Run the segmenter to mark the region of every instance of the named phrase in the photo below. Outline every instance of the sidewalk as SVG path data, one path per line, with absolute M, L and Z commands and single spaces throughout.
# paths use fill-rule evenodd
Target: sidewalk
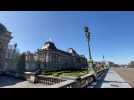
M 128 83 L 127 81 L 126 81 L 122 78 L 111 68 L 111 70 L 110 68 L 106 76 L 102 82 L 102 84 L 100 88 L 131 88 L 131 87 Z

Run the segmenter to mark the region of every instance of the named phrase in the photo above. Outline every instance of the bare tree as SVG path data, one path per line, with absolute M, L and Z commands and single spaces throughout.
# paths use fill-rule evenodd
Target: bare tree
M 17 65 L 20 54 L 20 53 L 17 47 L 17 44 L 13 45 L 9 45 L 8 48 L 7 54 L 8 66 L 12 66 L 12 67 Z
M 134 61 L 130 61 L 130 63 L 128 63 L 128 67 L 133 68 L 134 68 Z

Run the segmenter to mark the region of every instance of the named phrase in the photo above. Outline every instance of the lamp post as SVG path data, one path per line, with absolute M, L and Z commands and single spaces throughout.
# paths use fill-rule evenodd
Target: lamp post
M 91 54 L 90 43 L 90 38 L 91 34 L 88 27 L 86 26 L 85 25 L 84 30 L 86 39 L 88 44 L 89 56 L 89 61 L 88 70 L 89 72 L 89 68 L 92 67 L 93 67 L 93 63 Z
M 104 69 L 105 69 L 107 65 L 106 62 L 104 55 L 103 56 L 103 65 Z

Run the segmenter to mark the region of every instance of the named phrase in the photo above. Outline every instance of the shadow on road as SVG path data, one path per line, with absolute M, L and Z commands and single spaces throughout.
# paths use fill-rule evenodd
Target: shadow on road
M 127 83 L 129 82 L 125 82 L 113 81 L 105 81 L 105 80 L 102 82 L 107 83 L 112 83 L 110 82 L 117 83 Z
M 94 88 L 101 88 L 102 84 L 103 83 L 106 76 L 108 72 L 108 71 L 105 73 L 96 80 L 96 84 Z
M 24 80 L 19 79 L 9 76 L 0 76 L 0 87 L 1 87 L 7 86 L 14 85 L 20 82 L 23 82 Z

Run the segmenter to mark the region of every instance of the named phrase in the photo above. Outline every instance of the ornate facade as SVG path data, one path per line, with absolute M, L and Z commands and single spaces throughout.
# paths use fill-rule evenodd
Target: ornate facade
M 11 32 L 9 32 L 5 26 L 0 23 L 0 72 L 6 70 L 5 68 L 6 62 L 6 57 L 8 46 L 9 41 L 13 38 L 11 36 Z
M 67 52 L 57 49 L 54 43 L 49 41 L 45 43 L 44 44 L 42 48 L 37 50 L 37 52 L 33 54 L 29 52 L 27 52 L 26 57 L 26 69 L 29 70 L 34 70 L 40 68 L 40 69 L 51 70 L 55 70 L 72 69 L 77 69 L 86 68 L 87 66 L 87 59 L 83 56 L 80 55 L 76 53 L 76 51 L 71 48 L 69 48 Z

